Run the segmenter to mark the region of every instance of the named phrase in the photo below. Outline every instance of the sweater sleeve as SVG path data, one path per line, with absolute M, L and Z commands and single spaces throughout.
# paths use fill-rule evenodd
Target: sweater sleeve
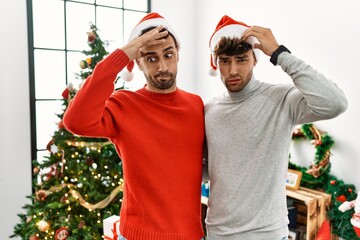
M 296 87 L 290 90 L 287 97 L 290 99 L 290 113 L 292 114 L 292 118 L 295 124 L 301 124 L 309 122 L 334 118 L 344 112 L 347 108 L 347 100 L 341 89 L 333 82 L 301 60 L 286 52 L 279 55 L 278 62 L 281 68 L 291 77 Z
M 111 109 L 111 101 L 108 100 L 114 92 L 114 83 L 118 74 L 130 61 L 127 55 L 122 50 L 118 49 L 112 53 L 96 65 L 92 74 L 85 81 L 83 85 L 72 100 L 71 100 L 63 118 L 64 125 L 68 131 L 78 135 L 92 137 L 101 137 L 112 138 L 116 133 L 116 129 L 117 129 Z

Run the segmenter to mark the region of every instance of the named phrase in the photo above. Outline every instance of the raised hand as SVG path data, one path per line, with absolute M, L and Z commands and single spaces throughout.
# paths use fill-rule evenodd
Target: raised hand
M 272 54 L 279 46 L 271 30 L 271 29 L 258 26 L 252 26 L 245 31 L 242 36 L 242 39 L 245 40 L 251 36 L 257 38 L 259 42 L 254 44 L 254 48 L 255 48 L 259 49 L 264 52 L 265 55 L 271 56 Z
M 163 28 L 163 26 L 159 26 L 146 33 L 141 36 L 137 37 L 132 40 L 121 49 L 128 55 L 128 56 L 130 60 L 131 61 L 137 58 L 139 58 L 143 56 L 142 48 L 143 50 L 144 46 L 151 46 L 163 43 L 165 41 L 164 37 L 168 35 L 168 31 L 164 31 L 160 32 Z

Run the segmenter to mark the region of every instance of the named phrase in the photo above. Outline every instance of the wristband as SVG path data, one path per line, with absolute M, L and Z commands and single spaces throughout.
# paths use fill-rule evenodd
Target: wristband
M 291 53 L 285 46 L 281 45 L 272 53 L 270 60 L 270 61 L 275 67 L 277 64 L 277 60 L 279 55 L 283 52 L 287 52 L 291 54 Z

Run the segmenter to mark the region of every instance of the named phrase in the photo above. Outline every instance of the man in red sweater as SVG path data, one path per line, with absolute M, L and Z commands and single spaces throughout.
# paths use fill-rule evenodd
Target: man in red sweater
M 123 199 L 120 215 L 120 227 L 121 239 L 134 240 L 142 239 L 151 240 L 200 240 L 204 236 L 201 221 L 202 150 L 204 138 L 204 122 L 203 103 L 200 97 L 177 88 L 176 81 L 179 45 L 178 39 L 170 25 L 158 13 L 151 13 L 143 18 L 133 30 L 128 43 L 122 48 L 116 50 L 99 63 L 69 105 L 64 117 L 64 125 L 69 131 L 82 136 L 107 138 L 111 140 L 123 162 L 124 186 Z M 144 74 L 147 82 L 144 87 L 134 92 L 126 90 L 114 91 L 114 81 L 121 70 L 132 70 L 134 60 Z

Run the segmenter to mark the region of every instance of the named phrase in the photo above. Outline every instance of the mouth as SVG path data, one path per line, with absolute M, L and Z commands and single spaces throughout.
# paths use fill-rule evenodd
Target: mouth
M 226 82 L 231 85 L 235 85 L 239 83 L 241 80 L 240 78 L 231 78 L 233 79 L 228 79 Z
M 164 81 L 172 79 L 172 76 L 168 74 L 163 74 L 159 75 L 156 75 L 156 78 L 161 81 Z

